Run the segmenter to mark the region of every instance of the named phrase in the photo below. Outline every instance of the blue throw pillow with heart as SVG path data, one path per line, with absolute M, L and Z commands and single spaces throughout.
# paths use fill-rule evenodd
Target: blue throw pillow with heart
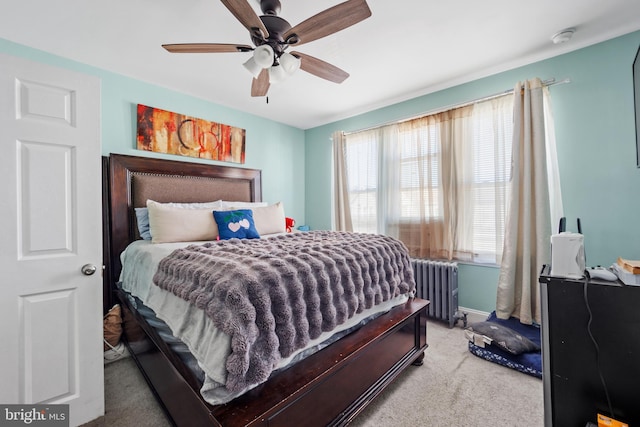
M 219 230 L 220 239 L 229 239 L 234 238 L 245 239 L 261 238 L 255 226 L 252 209 L 241 209 L 240 210 L 224 211 L 213 211 L 213 215 Z

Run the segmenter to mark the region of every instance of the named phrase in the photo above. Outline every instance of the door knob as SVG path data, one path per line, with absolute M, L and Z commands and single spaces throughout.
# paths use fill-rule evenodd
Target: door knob
M 95 265 L 91 264 L 84 264 L 81 269 L 82 273 L 89 276 L 89 275 L 93 275 L 96 271 L 97 269 Z

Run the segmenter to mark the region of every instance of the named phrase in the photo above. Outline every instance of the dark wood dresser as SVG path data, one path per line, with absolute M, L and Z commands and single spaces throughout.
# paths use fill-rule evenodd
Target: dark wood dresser
M 584 427 L 588 421 L 596 423 L 598 413 L 609 416 L 611 407 L 617 420 L 624 421 L 631 426 L 640 425 L 640 287 L 598 280 L 575 280 L 548 276 L 546 267 L 540 276 L 542 309 L 543 372 L 545 408 L 545 426 L 572 427 Z

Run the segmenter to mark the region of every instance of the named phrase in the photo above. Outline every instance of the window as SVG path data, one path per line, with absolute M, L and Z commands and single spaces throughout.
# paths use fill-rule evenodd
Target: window
M 363 134 L 358 137 L 351 138 L 346 147 L 346 152 L 349 188 L 349 198 L 354 230 L 369 233 L 377 233 L 377 227 L 378 167 L 378 141 L 373 135 Z
M 510 175 L 513 95 L 506 95 L 491 100 L 379 128 L 346 135 L 345 146 L 349 200 L 354 231 L 385 234 L 400 238 L 407 245 L 413 257 L 454 259 L 477 262 L 498 263 L 501 255 Z

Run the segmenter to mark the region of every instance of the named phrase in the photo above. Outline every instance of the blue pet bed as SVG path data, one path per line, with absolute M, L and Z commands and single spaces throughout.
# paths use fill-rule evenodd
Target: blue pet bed
M 477 345 L 470 338 L 469 343 L 469 351 L 473 354 L 484 359 L 539 378 L 542 377 L 541 337 L 539 325 L 523 325 L 518 319 L 513 317 L 506 320 L 497 318 L 495 312 L 492 312 L 485 322 L 480 322 L 470 325 L 468 330 L 476 334 L 490 336 L 492 333 L 483 333 L 489 328 L 502 334 L 493 340 L 491 344 Z

